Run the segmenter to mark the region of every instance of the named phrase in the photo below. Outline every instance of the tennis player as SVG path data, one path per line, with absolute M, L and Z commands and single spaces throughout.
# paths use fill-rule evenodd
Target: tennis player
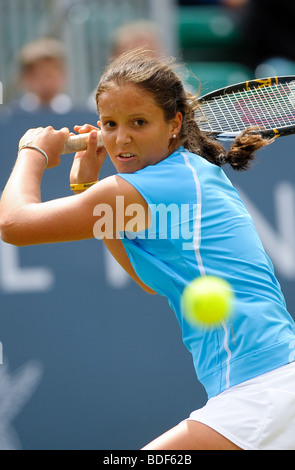
M 49 243 L 100 237 L 129 275 L 149 294 L 157 293 L 166 297 L 179 322 L 184 343 L 192 355 L 196 374 L 208 393 L 208 402 L 202 409 L 194 411 L 176 426 L 151 442 L 143 449 L 182 450 L 234 450 L 295 449 L 295 346 L 294 323 L 286 308 L 285 301 L 271 263 L 263 248 L 251 218 L 237 192 L 220 167 L 226 162 L 238 170 L 247 169 L 254 152 L 267 143 L 262 138 L 246 132 L 236 140 L 227 153 L 219 143 L 202 134 L 194 118 L 195 98 L 186 92 L 172 64 L 162 62 L 138 51 L 124 54 L 109 65 L 98 84 L 96 98 L 105 148 L 97 149 L 95 127 L 88 124 L 74 128 L 81 133 L 90 131 L 88 150 L 75 154 L 70 176 L 71 186 L 76 195 L 45 202 L 41 202 L 40 187 L 44 169 L 58 166 L 62 148 L 69 135 L 68 128 L 56 130 L 51 127 L 30 130 L 24 135 L 28 142 L 19 152 L 14 168 L 3 193 L 0 209 L 1 235 L 4 241 L 18 245 Z M 232 285 L 236 298 L 234 315 L 219 327 L 205 330 L 190 326 L 183 316 L 180 299 L 184 288 L 193 278 L 206 275 L 222 276 Z M 107 152 L 118 173 L 98 181 L 99 172 Z M 159 207 L 174 209 L 164 222 Z M 119 196 L 124 202 L 124 210 L 117 214 Z M 176 236 L 175 223 L 179 229 Z

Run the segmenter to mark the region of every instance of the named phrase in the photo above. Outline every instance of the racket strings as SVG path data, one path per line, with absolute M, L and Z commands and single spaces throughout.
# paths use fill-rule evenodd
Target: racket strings
M 240 132 L 251 126 L 258 126 L 266 130 L 284 126 L 293 125 L 295 122 L 295 86 L 292 82 L 289 84 L 281 83 L 267 87 L 245 89 L 226 95 L 219 96 L 208 101 L 204 101 L 201 106 L 196 115 L 201 129 L 206 132 L 230 132 L 235 133 Z
M 289 96 L 292 96 L 292 91 L 288 85 L 279 84 L 272 87 L 265 87 L 259 97 L 260 101 L 257 100 L 257 94 L 253 93 L 254 89 L 250 90 L 253 96 L 253 101 L 255 100 L 256 105 L 255 109 L 260 112 L 260 114 L 257 119 L 257 114 L 253 117 L 256 119 L 255 124 L 259 124 L 258 120 L 272 127 L 278 126 L 278 124 L 289 125 L 294 122 L 294 106 L 291 105 L 291 101 L 289 100 Z M 262 107 L 261 104 L 261 99 L 263 99 Z

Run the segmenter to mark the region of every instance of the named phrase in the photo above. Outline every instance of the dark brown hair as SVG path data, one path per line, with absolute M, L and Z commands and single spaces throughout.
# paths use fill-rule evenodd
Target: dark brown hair
M 148 51 L 134 50 L 121 55 L 109 64 L 99 81 L 96 94 L 97 108 L 99 113 L 99 99 L 102 93 L 110 89 L 113 84 L 121 86 L 128 82 L 136 85 L 152 95 L 158 106 L 163 110 L 165 119 L 168 121 L 174 118 L 177 112 L 181 112 L 183 117 L 182 127 L 175 144 L 183 146 L 192 152 L 198 154 L 212 163 L 221 166 L 226 163 L 230 164 L 233 169 L 238 170 L 248 169 L 250 161 L 254 159 L 254 152 L 263 146 L 269 144 L 269 140 L 264 139 L 258 134 L 252 133 L 253 129 L 249 128 L 236 138 L 228 152 L 218 141 L 200 131 L 195 115 L 195 110 L 200 106 L 197 95 L 185 91 L 182 81 L 175 71 L 174 60 L 164 61 L 151 56 Z

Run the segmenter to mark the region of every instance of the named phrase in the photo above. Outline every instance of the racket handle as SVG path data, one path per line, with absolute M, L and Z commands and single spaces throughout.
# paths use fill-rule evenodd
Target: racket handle
M 74 152 L 86 150 L 87 148 L 89 133 L 85 133 L 83 134 L 78 134 L 73 136 L 69 136 L 69 137 L 61 153 L 62 155 Z M 97 143 L 97 147 L 103 147 L 103 142 L 100 131 L 97 132 L 98 136 Z

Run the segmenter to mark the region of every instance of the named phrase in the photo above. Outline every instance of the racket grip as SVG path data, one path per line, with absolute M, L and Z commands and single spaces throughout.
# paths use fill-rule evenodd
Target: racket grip
M 89 133 L 85 133 L 83 134 L 79 134 L 72 136 L 70 136 L 65 144 L 63 149 L 61 153 L 62 155 L 74 152 L 86 150 L 87 148 Z M 97 147 L 103 147 L 103 142 L 100 131 L 98 131 L 97 134 L 98 139 L 97 140 Z

